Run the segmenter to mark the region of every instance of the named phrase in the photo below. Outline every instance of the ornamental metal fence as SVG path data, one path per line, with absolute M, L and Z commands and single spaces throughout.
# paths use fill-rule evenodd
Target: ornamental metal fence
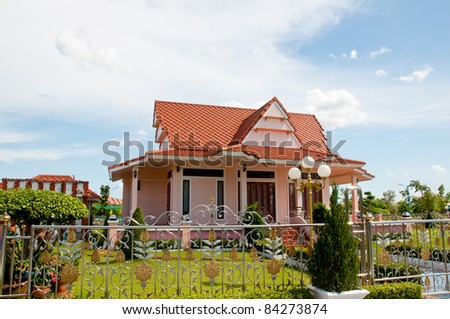
M 237 297 L 248 291 L 281 290 L 306 286 L 309 282 L 307 271 L 310 248 L 324 224 L 293 223 L 290 218 L 276 222 L 253 212 L 234 214 L 230 211 L 205 206 L 186 216 L 173 212 L 168 212 L 158 217 L 147 216 L 144 224 L 138 225 L 129 218 L 119 225 L 115 220 L 108 226 L 35 225 L 31 227 L 28 234 L 8 232 L 8 225 L 1 226 L 0 258 L 3 282 L 1 298 L 185 298 L 196 295 L 206 298 L 219 295 Z M 449 283 L 449 272 L 450 220 L 411 220 L 407 221 L 369 222 L 353 224 L 353 234 L 359 243 L 360 269 L 360 284 L 364 285 L 398 281 L 412 281 L 422 285 L 424 296 L 450 294 Z

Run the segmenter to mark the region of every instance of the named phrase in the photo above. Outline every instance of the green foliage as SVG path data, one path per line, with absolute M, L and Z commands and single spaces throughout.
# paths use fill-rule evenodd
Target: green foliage
M 283 290 L 267 290 L 248 291 L 244 293 L 238 295 L 230 293 L 209 295 L 211 294 L 199 294 L 187 296 L 182 296 L 179 298 L 186 299 L 313 299 L 313 296 L 309 289 L 303 287 L 299 288 L 295 288 Z
M 371 293 L 363 299 L 422 299 L 422 288 L 419 284 L 408 282 L 404 282 L 402 283 L 392 283 L 388 284 L 376 285 L 364 287 L 367 290 Z
M 308 265 L 308 272 L 311 276 L 312 285 L 330 292 L 341 292 L 355 289 L 357 286 L 357 276 L 359 265 L 356 243 L 353 237 L 351 227 L 348 223 L 348 217 L 343 208 L 338 202 L 338 187 L 334 184 L 330 198 L 331 210 L 331 214 L 326 215 L 325 222 L 325 226 L 319 234 L 317 242 L 314 247 Z
M 105 207 L 108 205 L 108 201 L 110 192 L 110 187 L 107 185 L 101 185 L 100 190 L 100 195 L 101 197 L 100 202 L 100 206 L 98 210 L 98 214 L 101 215 L 107 216 L 108 214 L 108 213 Z
M 369 191 L 364 193 L 364 195 L 366 195 L 363 199 L 363 205 L 368 211 L 369 212 L 373 214 L 390 214 L 387 203 L 384 200 L 375 198 L 375 196 Z
M 140 229 L 136 228 L 132 230 L 132 236 L 128 236 L 128 241 L 124 247 L 122 249 L 124 253 L 127 260 L 131 259 L 132 253 L 133 242 L 131 241 L 140 241 L 141 236 L 142 232 L 147 231 L 144 229 Z M 135 211 L 133 213 L 131 223 L 130 221 L 130 226 L 136 226 L 145 225 L 145 222 L 142 211 L 140 207 L 137 207 Z
M 264 225 L 266 224 L 263 219 L 259 210 L 258 206 L 258 202 L 255 202 L 245 207 L 246 209 L 244 214 L 242 223 L 245 225 Z M 245 233 L 246 239 L 249 246 L 252 246 L 254 242 L 262 239 L 267 236 L 267 230 L 260 228 L 246 228 Z
M 375 278 L 382 278 L 414 276 L 422 274 L 423 272 L 419 266 L 409 264 L 406 268 L 404 262 L 390 262 L 385 265 L 381 264 L 374 264 Z M 396 282 L 403 282 L 405 281 L 415 283 L 420 283 L 422 279 L 418 278 L 414 278 L 410 279 L 406 278 L 404 279 L 396 279 Z M 385 284 L 389 281 L 384 281 Z
M 16 223 L 19 227 L 27 226 L 29 230 L 31 225 L 46 224 L 67 224 L 74 220 L 88 217 L 88 211 L 85 205 L 78 199 L 69 195 L 57 192 L 43 190 L 21 189 L 12 189 L 10 190 L 0 190 L 0 211 L 6 211 Z
M 325 216 L 330 212 L 322 202 L 318 202 L 314 205 L 313 214 L 313 223 L 324 223 L 325 221 Z
M 380 200 L 385 206 L 388 210 L 390 214 L 394 214 L 398 213 L 395 199 L 396 197 L 395 191 L 391 190 L 388 190 L 382 193 L 383 196 Z

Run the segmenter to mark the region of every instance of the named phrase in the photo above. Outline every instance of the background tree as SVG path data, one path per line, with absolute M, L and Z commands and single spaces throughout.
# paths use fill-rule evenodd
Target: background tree
M 380 200 L 385 206 L 389 211 L 392 214 L 397 214 L 397 207 L 395 199 L 396 199 L 396 195 L 394 190 L 388 190 L 384 192 L 383 191 L 382 197 Z
M 100 194 L 101 198 L 100 201 L 100 206 L 98 210 L 98 214 L 100 215 L 107 216 L 109 215 L 109 213 L 106 208 L 106 206 L 108 206 L 109 197 L 110 195 L 110 186 L 106 185 L 101 185 L 100 190 Z
M 444 185 L 440 185 L 440 186 L 438 189 L 438 193 L 436 196 L 436 203 L 435 207 L 437 212 L 440 213 L 446 213 L 447 211 L 447 204 L 449 201 L 449 197 L 450 193 L 445 194 L 445 189 Z
M 369 191 L 365 192 L 364 193 L 365 197 L 363 199 L 363 205 L 367 210 L 369 212 L 373 214 L 389 214 L 390 212 L 386 204 L 383 200 L 378 199 Z

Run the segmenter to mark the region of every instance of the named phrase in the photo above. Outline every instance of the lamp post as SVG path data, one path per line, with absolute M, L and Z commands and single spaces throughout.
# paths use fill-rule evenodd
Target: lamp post
M 413 187 L 409 184 L 407 185 L 401 184 L 397 184 L 401 186 L 406 186 L 407 201 L 408 209 L 408 213 L 411 214 L 411 209 L 410 192 L 410 188 L 411 188 Z
M 331 175 L 331 170 L 329 166 L 325 164 L 320 165 L 317 172 L 321 179 L 322 180 L 313 180 L 311 176 L 311 171 L 315 164 L 315 160 L 311 156 L 307 156 L 303 158 L 301 165 L 302 168 L 306 169 L 307 173 L 307 180 L 301 180 L 301 172 L 299 168 L 295 167 L 291 168 L 288 173 L 289 178 L 294 182 L 294 187 L 299 191 L 303 191 L 305 188 L 308 192 L 308 210 L 309 214 L 310 224 L 313 224 L 313 196 L 312 189 L 315 188 L 317 192 L 321 190 L 325 187 L 325 180 Z M 312 247 L 313 229 L 311 226 L 310 231 L 310 244 Z

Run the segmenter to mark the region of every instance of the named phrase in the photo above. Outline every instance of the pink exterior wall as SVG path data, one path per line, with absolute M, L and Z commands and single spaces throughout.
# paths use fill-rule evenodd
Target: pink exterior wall
M 241 179 L 246 173 L 242 172 L 242 167 L 237 165 L 234 167 L 216 167 L 214 168 L 224 170 L 224 178 L 210 177 L 183 177 L 183 167 L 177 172 L 176 166 L 158 169 L 144 168 L 139 168 L 139 177 L 141 188 L 137 193 L 137 206 L 142 209 L 144 216 L 151 214 L 157 216 L 167 211 L 167 196 L 168 170 L 172 171 L 170 182 L 171 190 L 171 211 L 182 212 L 182 182 L 185 178 L 191 181 L 190 196 L 191 209 L 198 205 L 208 205 L 212 194 L 217 201 L 217 181 L 222 179 L 225 183 L 224 194 L 225 204 L 234 214 L 238 214 L 238 182 L 237 171 L 241 170 Z M 276 221 L 281 222 L 286 221 L 289 216 L 289 194 L 288 187 L 289 183 L 288 174 L 289 168 L 284 165 L 274 166 L 260 164 L 254 167 L 249 167 L 248 170 L 265 171 L 275 171 L 275 179 L 254 179 L 248 178 L 246 182 L 275 182 L 276 217 Z M 129 215 L 132 189 L 131 173 L 123 179 L 123 216 Z M 328 185 L 323 191 L 323 201 L 328 205 L 329 191 Z M 233 223 L 237 220 L 227 218 L 229 223 Z M 301 195 L 300 191 L 297 195 L 299 199 Z M 161 219 L 161 223 L 165 223 L 165 219 Z M 241 206 L 241 211 L 245 208 Z
M 167 179 L 141 179 L 141 189 L 138 193 L 138 205 L 142 210 L 144 216 L 150 215 L 157 216 L 166 211 Z M 165 220 L 158 220 L 158 224 L 165 224 Z

